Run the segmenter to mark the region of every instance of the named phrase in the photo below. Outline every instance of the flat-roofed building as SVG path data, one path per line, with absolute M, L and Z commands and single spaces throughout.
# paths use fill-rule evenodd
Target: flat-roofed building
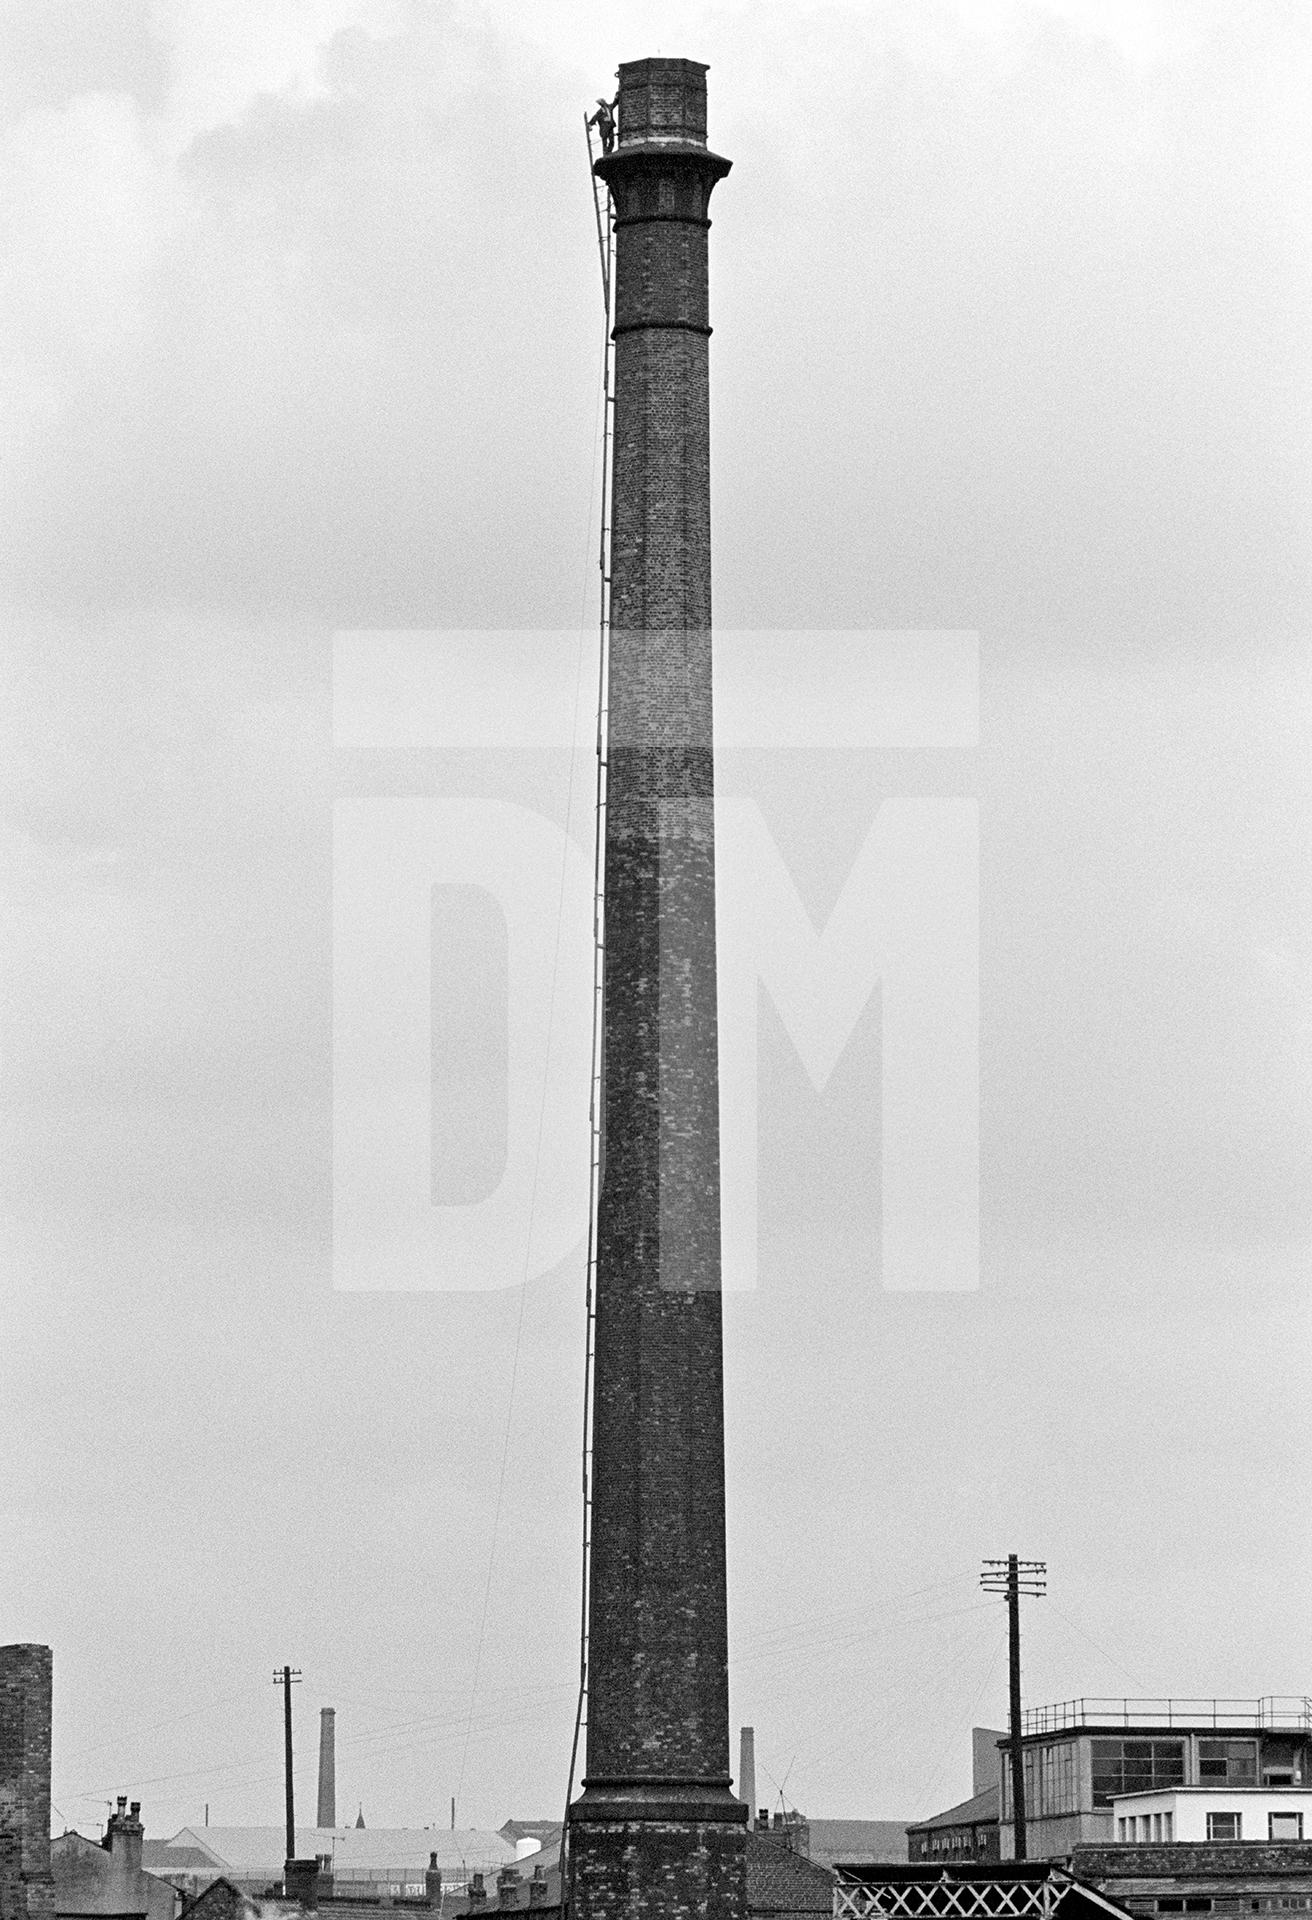
M 1312 1788 L 1238 1786 L 1222 1788 L 1211 1785 L 1121 1795 L 1112 1804 L 1116 1842 L 1141 1846 L 1154 1844 L 1256 1841 L 1278 1844 L 1312 1840 Z
M 1115 1803 L 1129 1795 L 1168 1794 L 1183 1789 L 1297 1788 L 1312 1781 L 1312 1701 L 1303 1696 L 1266 1696 L 1254 1699 L 1080 1699 L 1027 1710 L 1022 1719 L 1028 1854 L 1034 1859 L 1066 1857 L 1076 1846 L 1110 1844 L 1117 1839 Z M 1010 1764 L 1001 1768 L 1000 1851 L 1003 1860 L 1015 1857 Z

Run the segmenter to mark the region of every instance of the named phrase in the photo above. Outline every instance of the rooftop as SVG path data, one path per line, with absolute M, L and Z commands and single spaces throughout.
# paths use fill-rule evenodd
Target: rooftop
M 923 1821 L 910 1823 L 908 1833 L 932 1829 L 956 1827 L 999 1820 L 999 1788 L 995 1785 L 961 1803 Z
M 1023 1710 L 1022 1734 L 1028 1736 L 1085 1728 L 1108 1729 L 1164 1729 L 1238 1731 L 1291 1731 L 1312 1734 L 1312 1699 L 1308 1696 L 1263 1696 L 1255 1698 L 1191 1697 L 1134 1698 L 1086 1697 Z

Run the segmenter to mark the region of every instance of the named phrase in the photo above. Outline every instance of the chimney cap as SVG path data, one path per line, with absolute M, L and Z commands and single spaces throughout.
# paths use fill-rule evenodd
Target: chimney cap
M 705 63 L 682 59 L 657 57 L 621 64 L 618 70 L 619 94 L 619 120 L 618 145 L 707 145 Z

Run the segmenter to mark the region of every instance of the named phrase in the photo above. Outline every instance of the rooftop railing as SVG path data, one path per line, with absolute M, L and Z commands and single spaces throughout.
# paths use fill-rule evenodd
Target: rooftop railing
M 1305 1696 L 1263 1696 L 1255 1699 L 1221 1698 L 1133 1698 L 1087 1697 L 1024 1710 L 1021 1729 L 1025 1735 L 1052 1733 L 1080 1728 L 1117 1729 L 1177 1728 L 1187 1730 L 1312 1732 L 1312 1698 Z

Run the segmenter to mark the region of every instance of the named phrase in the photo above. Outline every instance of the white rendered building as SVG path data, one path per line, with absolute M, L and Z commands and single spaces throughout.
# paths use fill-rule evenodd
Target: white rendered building
M 1312 1789 L 1250 1786 L 1207 1787 L 1199 1786 L 1137 1792 L 1116 1796 L 1113 1801 L 1114 1838 L 1118 1843 L 1142 1845 L 1149 1844 L 1251 1841 L 1274 1844 L 1312 1840 Z

